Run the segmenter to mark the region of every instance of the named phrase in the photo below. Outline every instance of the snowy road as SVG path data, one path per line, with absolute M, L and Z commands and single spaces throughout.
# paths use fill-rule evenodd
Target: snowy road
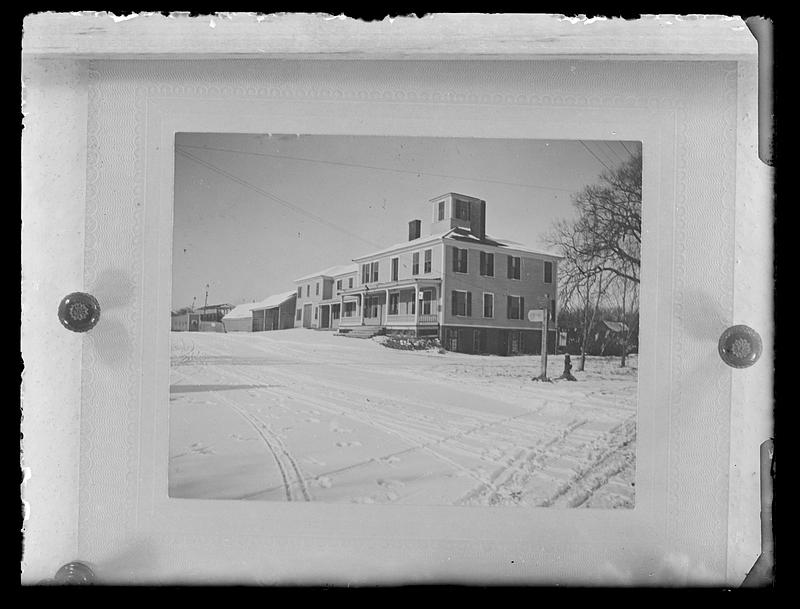
M 373 340 L 354 339 L 303 329 L 257 333 L 172 333 L 171 347 L 170 432 L 170 497 L 195 498 L 416 504 L 427 505 L 492 505 L 614 507 L 633 507 L 636 422 L 636 358 L 631 359 L 629 368 L 619 369 L 617 359 L 590 358 L 586 373 L 575 373 L 580 382 L 535 383 L 530 380 L 538 371 L 538 356 L 505 357 L 392 350 Z M 549 375 L 557 376 L 563 366 L 562 357 L 550 357 Z

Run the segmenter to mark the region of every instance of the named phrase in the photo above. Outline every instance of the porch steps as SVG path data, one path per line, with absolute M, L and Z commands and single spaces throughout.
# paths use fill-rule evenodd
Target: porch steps
M 343 336 L 354 338 L 368 339 L 376 335 L 382 327 L 378 326 L 355 326 L 351 328 L 339 328 L 338 333 Z

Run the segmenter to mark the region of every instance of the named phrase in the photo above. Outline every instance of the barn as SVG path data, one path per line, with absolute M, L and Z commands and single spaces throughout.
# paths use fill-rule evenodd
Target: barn
M 252 306 L 252 332 L 273 330 L 293 328 L 295 321 L 295 312 L 297 295 L 295 291 L 290 291 L 271 296 Z
M 252 309 L 259 303 L 250 303 L 237 305 L 222 318 L 222 322 L 227 332 L 251 332 L 253 327 Z

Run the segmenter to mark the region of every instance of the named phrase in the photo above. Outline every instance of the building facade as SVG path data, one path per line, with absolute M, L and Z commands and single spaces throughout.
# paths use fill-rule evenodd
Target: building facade
M 456 193 L 447 193 L 430 200 L 432 215 L 429 235 L 421 236 L 421 220 L 411 220 L 408 241 L 354 259 L 357 269 L 353 288 L 341 289 L 339 332 L 386 331 L 420 336 L 437 335 L 446 349 L 469 353 L 517 354 L 541 352 L 543 323 L 531 311 L 546 311 L 548 319 L 548 351 L 552 353 L 556 349 L 558 255 L 534 250 L 513 242 L 496 239 L 486 234 L 486 204 L 483 200 Z M 333 298 L 323 292 L 323 298 Z
M 286 329 L 294 327 L 294 315 L 296 303 L 296 293 L 292 291 L 271 296 L 264 300 L 255 304 L 252 308 L 252 331 L 256 332 Z
M 296 290 L 296 308 L 294 312 L 294 327 L 335 330 L 339 327 L 343 308 L 341 298 L 344 291 L 355 287 L 357 267 L 354 263 L 329 268 L 314 274 L 305 276 L 295 280 Z

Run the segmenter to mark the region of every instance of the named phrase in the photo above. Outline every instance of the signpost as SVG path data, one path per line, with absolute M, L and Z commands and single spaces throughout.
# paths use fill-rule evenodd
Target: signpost
M 545 295 L 542 302 L 543 308 L 540 310 L 533 310 L 529 311 L 528 316 L 529 321 L 534 322 L 541 322 L 542 331 L 541 354 L 540 360 L 541 364 L 540 375 L 532 380 L 544 382 L 553 382 L 547 376 L 547 341 L 548 325 L 549 309 L 547 295 Z

